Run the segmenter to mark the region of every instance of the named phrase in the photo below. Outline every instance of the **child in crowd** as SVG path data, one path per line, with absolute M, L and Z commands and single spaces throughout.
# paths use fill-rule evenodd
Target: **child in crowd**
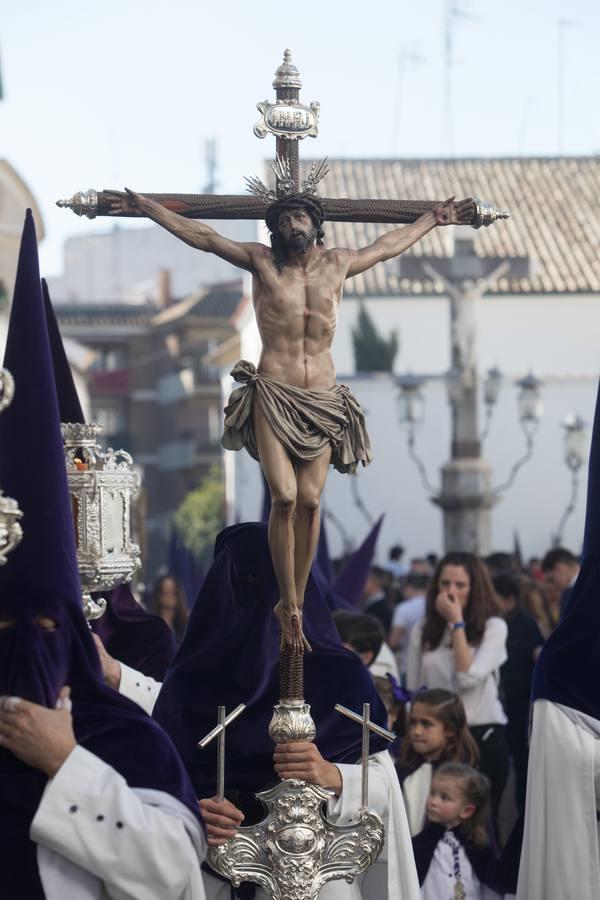
M 366 613 L 361 613 L 345 610 L 336 610 L 333 615 L 334 622 L 342 643 L 349 649 L 354 651 L 361 659 L 363 663 L 369 670 L 372 677 L 379 676 L 385 677 L 389 672 L 397 679 L 398 671 L 396 660 L 393 653 L 385 640 L 385 634 L 382 624 L 376 617 Z
M 479 751 L 467 725 L 464 707 L 458 696 L 444 689 L 432 689 L 418 692 L 413 699 L 408 725 L 408 730 L 396 768 L 402 788 L 411 836 L 417 835 L 425 825 L 426 806 L 433 773 L 442 762 L 456 762 L 474 766 L 479 762 Z
M 386 677 L 378 676 L 372 676 L 375 687 L 385 706 L 388 714 L 388 730 L 396 734 L 396 740 L 387 747 L 395 763 L 399 760 L 403 740 L 406 734 L 407 722 L 407 716 L 406 712 L 409 695 L 389 672 Z
M 495 854 L 490 846 L 486 825 L 489 820 L 489 780 L 472 767 L 459 763 L 444 763 L 438 768 L 433 777 L 427 801 L 427 825 L 419 835 L 413 838 L 413 846 L 421 890 L 421 900 L 490 900 L 502 896 L 491 889 L 496 867 Z

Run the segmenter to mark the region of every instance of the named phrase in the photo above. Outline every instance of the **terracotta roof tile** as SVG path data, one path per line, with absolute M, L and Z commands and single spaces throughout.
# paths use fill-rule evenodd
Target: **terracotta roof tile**
M 323 196 L 352 197 L 395 197 L 409 199 L 445 199 L 449 196 L 479 196 L 511 212 L 511 219 L 478 231 L 476 251 L 480 257 L 528 257 L 536 262 L 530 277 L 505 277 L 489 290 L 493 293 L 587 293 L 600 291 L 600 214 L 598 208 L 600 193 L 600 157 L 469 159 L 373 160 L 329 159 L 330 172 L 319 188 Z M 439 291 L 439 286 L 423 279 L 401 277 L 397 261 L 390 261 L 349 280 L 345 289 L 347 295 L 374 295 Z M 356 223 L 327 223 L 326 228 L 329 245 L 357 247 L 370 243 L 391 226 Z M 450 251 L 441 229 L 436 229 L 408 251 L 409 255 L 447 257 Z M 313 160 L 306 160 L 302 165 L 309 166 Z

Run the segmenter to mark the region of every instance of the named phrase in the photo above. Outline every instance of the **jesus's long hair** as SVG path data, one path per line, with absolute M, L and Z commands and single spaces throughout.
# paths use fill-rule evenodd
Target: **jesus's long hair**
M 321 203 L 315 196 L 307 193 L 300 193 L 280 198 L 269 207 L 265 219 L 270 235 L 274 264 L 280 273 L 289 259 L 289 249 L 287 244 L 280 234 L 279 229 L 279 218 L 282 212 L 292 209 L 303 209 L 310 217 L 316 232 L 316 245 L 323 246 L 325 234 L 322 228 L 324 213 Z

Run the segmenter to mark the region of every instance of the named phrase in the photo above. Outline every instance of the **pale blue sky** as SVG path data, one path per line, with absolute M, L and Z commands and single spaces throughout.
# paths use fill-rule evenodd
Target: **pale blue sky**
M 79 220 L 54 206 L 54 201 L 79 189 L 129 186 L 142 191 L 197 191 L 205 180 L 204 141 L 214 136 L 218 146 L 220 192 L 242 192 L 244 175 L 260 171 L 262 160 L 274 153 L 274 140 L 259 141 L 252 133 L 258 101 L 273 97 L 271 82 L 284 48 L 289 46 L 303 78 L 302 100 L 322 102 L 320 136 L 302 143 L 302 154 L 333 157 L 558 155 L 558 34 L 564 37 L 564 153 L 590 155 L 600 153 L 600 4 L 595 0 L 454 0 L 460 9 L 481 21 L 455 18 L 451 129 L 445 109 L 444 28 L 447 0 L 361 0 L 305 0 L 297 3 L 187 0 L 77 0 L 0 0 L 0 48 L 5 99 L 0 105 L 0 156 L 9 160 L 28 183 L 39 202 L 48 235 L 41 248 L 42 269 L 47 275 L 59 273 L 64 238 L 110 228 L 108 220 Z M 403 79 L 398 76 L 401 54 L 417 54 L 425 61 L 405 64 Z M 559 29 L 561 18 L 576 23 Z

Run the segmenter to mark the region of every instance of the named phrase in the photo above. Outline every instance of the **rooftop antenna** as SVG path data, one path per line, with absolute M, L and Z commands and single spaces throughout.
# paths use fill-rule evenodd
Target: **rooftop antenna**
M 457 0 L 446 0 L 446 8 L 444 32 L 444 113 L 442 117 L 443 126 L 442 141 L 442 155 L 454 156 L 453 109 L 453 86 L 452 82 L 455 59 L 455 26 L 461 22 L 471 22 L 480 24 L 483 20 L 479 17 L 461 8 Z
M 398 62 L 395 103 L 394 108 L 392 139 L 392 153 L 395 157 L 398 153 L 399 136 L 401 128 L 402 104 L 404 93 L 404 87 L 407 71 L 412 66 L 417 66 L 426 62 L 427 58 L 423 56 L 419 53 L 406 47 L 402 47 L 398 56 Z
M 563 18 L 559 18 L 558 23 L 557 75 L 557 149 L 559 157 L 564 154 L 565 95 L 566 41 L 566 29 L 576 27 L 581 23 L 574 20 Z
M 215 138 L 210 138 L 205 141 L 205 159 L 207 175 L 207 179 L 202 192 L 205 194 L 215 194 L 218 183 L 216 178 L 217 166 L 217 147 Z

